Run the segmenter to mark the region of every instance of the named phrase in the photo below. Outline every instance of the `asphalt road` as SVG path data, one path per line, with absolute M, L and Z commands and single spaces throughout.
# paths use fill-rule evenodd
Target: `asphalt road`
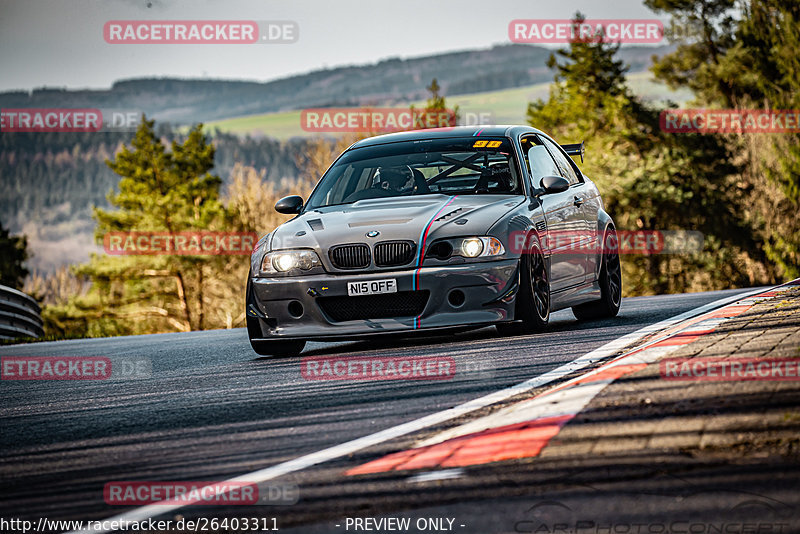
M 267 467 L 427 415 L 540 375 L 627 333 L 743 290 L 727 291 L 624 299 L 619 317 L 612 320 L 578 323 L 568 310 L 553 315 L 548 331 L 534 335 L 508 338 L 497 336 L 493 328 L 435 338 L 413 338 L 388 342 L 310 343 L 301 357 L 285 359 L 259 358 L 249 347 L 244 329 L 56 342 L 0 347 L 0 355 L 144 357 L 153 363 L 151 379 L 114 381 L 3 381 L 0 411 L 0 517 L 101 519 L 126 510 L 103 503 L 103 485 L 111 480 L 221 480 Z M 391 479 L 354 489 L 341 481 L 343 467 L 354 460 L 345 458 L 285 478 L 299 487 L 300 501 L 292 506 L 259 507 L 258 515 L 274 515 L 282 529 L 296 527 L 298 532 L 346 532 L 339 518 L 347 514 L 380 513 L 426 507 L 436 514 L 445 505 L 462 532 L 521 531 L 496 499 L 523 498 L 520 510 L 531 507 L 523 488 L 542 481 L 511 470 L 498 479 L 498 470 L 477 469 L 492 480 L 479 495 L 474 484 L 459 491 L 459 473 L 447 491 L 428 493 Z M 345 380 L 308 381 L 301 376 L 301 361 L 304 356 L 340 356 L 349 358 L 379 356 L 451 356 L 463 370 L 450 380 L 351 381 Z M 235 515 L 238 510 L 203 509 L 194 514 Z M 498 514 L 506 518 L 506 525 L 498 525 Z M 353 490 L 353 499 L 348 500 L 345 488 Z

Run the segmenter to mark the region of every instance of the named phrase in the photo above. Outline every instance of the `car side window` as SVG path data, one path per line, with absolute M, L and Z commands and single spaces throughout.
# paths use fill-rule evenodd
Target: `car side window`
M 541 137 L 542 142 L 546 145 L 561 171 L 559 174 L 567 179 L 570 183 L 570 185 L 574 185 L 580 183 L 581 181 L 573 166 L 566 156 L 561 152 L 560 148 L 548 139 L 543 137 Z
M 366 179 L 364 169 L 358 168 L 351 165 L 345 167 L 340 178 L 337 181 L 335 186 L 330 190 L 326 196 L 326 202 L 332 204 L 337 204 L 342 202 L 347 195 L 356 189 L 358 182 Z
M 527 167 L 533 183 L 531 184 L 533 188 L 538 188 L 540 180 L 545 176 L 561 174 L 555 162 L 545 147 L 535 136 L 526 136 L 521 141 L 522 150 Z

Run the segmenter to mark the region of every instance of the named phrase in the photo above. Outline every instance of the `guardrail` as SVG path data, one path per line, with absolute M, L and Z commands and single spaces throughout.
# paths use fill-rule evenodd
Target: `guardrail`
M 38 337 L 44 334 L 41 316 L 41 308 L 33 298 L 15 289 L 0 284 L 0 339 L 13 339 L 21 337 Z

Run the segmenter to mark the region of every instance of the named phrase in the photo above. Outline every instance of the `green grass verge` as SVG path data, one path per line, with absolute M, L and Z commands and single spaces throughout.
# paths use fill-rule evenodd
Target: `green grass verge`
M 534 85 L 503 90 L 447 97 L 448 106 L 458 105 L 463 119 L 477 118 L 481 114 L 489 113 L 494 124 L 525 124 L 525 117 L 528 103 L 537 99 L 547 99 L 551 83 L 544 83 Z M 282 140 L 298 136 L 310 136 L 315 135 L 301 129 L 300 110 L 286 112 L 259 114 L 225 119 L 207 123 L 204 128 L 209 133 L 216 129 L 243 136 L 248 135 L 255 137 L 269 136 Z M 678 104 L 686 103 L 691 97 L 690 92 L 685 90 L 674 91 L 662 84 L 655 81 L 649 72 L 640 72 L 628 75 L 628 83 L 634 93 L 647 101 L 660 102 L 672 101 Z M 425 103 L 415 102 L 418 107 Z

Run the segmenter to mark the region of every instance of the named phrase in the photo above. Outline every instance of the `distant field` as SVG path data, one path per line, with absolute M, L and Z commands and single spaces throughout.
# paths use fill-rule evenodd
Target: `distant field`
M 491 117 L 491 122 L 497 124 L 523 124 L 528 103 L 539 98 L 547 99 L 551 83 L 544 83 L 524 87 L 488 92 L 447 97 L 448 106 L 459 106 L 463 122 L 473 123 L 482 114 Z M 206 131 L 217 129 L 239 135 L 249 135 L 255 137 L 269 136 L 282 140 L 298 136 L 310 136 L 314 134 L 302 130 L 300 122 L 300 110 L 235 117 L 205 124 Z M 645 100 L 659 102 L 670 100 L 678 104 L 688 101 L 692 97 L 687 90 L 673 91 L 662 84 L 655 82 L 649 72 L 639 72 L 628 76 L 628 82 L 632 90 Z M 416 102 L 417 106 L 424 103 Z

